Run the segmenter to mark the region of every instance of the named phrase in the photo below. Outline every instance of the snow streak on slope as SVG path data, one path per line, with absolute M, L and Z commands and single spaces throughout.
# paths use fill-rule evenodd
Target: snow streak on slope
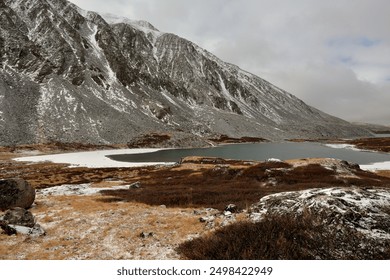
M 191 42 L 173 34 L 161 32 L 148 22 L 131 20 L 110 15 L 101 16 L 97 13 L 85 11 L 64 0 L 51 0 L 17 1 L 5 0 L 1 10 L 4 20 L 1 25 L 0 40 L 3 52 L 0 58 L 0 72 L 7 95 L 3 97 L 10 108 L 17 108 L 20 101 L 25 100 L 27 108 L 31 108 L 29 118 L 23 117 L 21 112 L 6 110 L 0 106 L 1 117 L 0 123 L 9 123 L 9 135 L 0 134 L 0 144 L 7 144 L 12 139 L 23 142 L 55 141 L 106 143 L 125 143 L 137 136 L 154 132 L 168 132 L 173 135 L 186 133 L 191 140 L 195 135 L 206 139 L 221 134 L 226 134 L 233 137 L 252 136 L 270 139 L 325 137 L 347 137 L 367 134 L 363 130 L 339 119 L 327 115 L 305 104 L 300 100 L 258 77 L 244 71 L 238 67 L 222 61 L 207 51 Z M 11 88 L 11 84 L 19 80 L 25 80 L 33 90 L 23 86 Z M 28 128 L 28 139 L 22 132 Z M 6 69 L 14 69 L 9 74 Z

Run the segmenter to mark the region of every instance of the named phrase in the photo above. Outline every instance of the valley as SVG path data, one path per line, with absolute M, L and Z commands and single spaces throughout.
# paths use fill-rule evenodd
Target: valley
M 16 157 L 44 153 L 59 153 L 58 147 L 48 146 L 31 146 L 12 149 L 2 147 L 0 167 L 0 177 L 5 178 L 16 177 L 26 179 L 36 190 L 37 194 L 35 202 L 31 210 L 37 221 L 46 231 L 46 236 L 32 237 L 20 234 L 14 236 L 0 235 L 1 241 L 3 245 L 0 254 L 4 259 L 184 259 L 191 257 L 181 244 L 219 232 L 229 225 L 238 225 L 242 222 L 249 222 L 253 213 L 251 207 L 262 198 L 288 192 L 297 192 L 317 188 L 318 190 L 337 187 L 342 189 L 387 190 L 390 194 L 390 177 L 388 171 L 381 171 L 377 174 L 362 170 L 353 164 L 332 159 L 301 159 L 281 161 L 273 160 L 260 162 L 256 161 L 231 160 L 219 158 L 189 157 L 182 159 L 179 164 L 136 167 L 104 168 L 71 167 L 65 164 L 42 162 L 32 163 L 11 160 Z M 226 208 L 230 203 L 236 206 L 234 212 L 227 212 Z M 72 151 L 93 148 L 73 145 Z M 363 252 L 364 258 L 378 258 L 378 255 L 370 255 Z M 130 187 L 135 183 L 139 186 L 134 188 Z
M 204 48 L 180 36 L 159 30 L 149 22 L 85 10 L 66 0 L 0 0 L 0 260 L 62 260 L 245 259 L 390 259 L 390 137 L 372 137 L 390 132 L 388 126 L 349 122 L 315 108 L 282 88 L 219 58 Z M 312 87 L 312 94 L 326 93 L 322 98 L 334 101 L 333 79 L 321 76 L 321 88 Z M 353 44 L 380 44 L 365 37 L 351 40 Z M 341 60 L 343 65 L 350 60 L 341 56 L 328 61 Z M 350 99 L 339 102 L 351 106 Z M 350 77 L 355 78 L 355 73 L 349 69 Z

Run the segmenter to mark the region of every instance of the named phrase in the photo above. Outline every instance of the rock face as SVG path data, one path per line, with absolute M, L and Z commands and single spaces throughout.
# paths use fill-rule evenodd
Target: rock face
M 257 203 L 251 206 L 250 211 L 250 217 L 252 221 L 260 221 L 265 214 L 274 214 L 278 215 L 291 214 L 302 215 L 306 211 L 314 213 L 322 219 L 321 223 L 330 227 L 339 227 L 341 231 L 343 227 L 349 227 L 357 230 L 368 238 L 390 240 L 390 189 L 364 188 L 350 187 L 339 188 L 338 187 L 325 189 L 312 189 L 301 191 L 280 193 L 264 197 Z
M 105 143 L 126 143 L 137 136 L 154 132 L 180 133 L 205 138 L 223 134 L 233 137 L 251 136 L 271 139 L 325 137 L 343 137 L 368 135 L 367 131 L 309 106 L 294 96 L 262 79 L 220 59 L 191 42 L 172 34 L 160 32 L 149 23 L 101 15 L 83 10 L 64 0 L 0 0 L 0 145 L 58 141 L 62 142 Z
M 35 189 L 30 186 L 28 182 L 22 179 L 8 179 L 4 180 L 0 180 L 0 210 L 4 210 L 9 209 L 14 207 L 18 207 L 27 209 L 32 205 L 35 199 Z

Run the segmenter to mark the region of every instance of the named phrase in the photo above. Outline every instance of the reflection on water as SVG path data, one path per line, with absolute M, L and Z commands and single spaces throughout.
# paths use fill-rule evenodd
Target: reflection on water
M 108 157 L 116 161 L 135 162 L 178 162 L 182 157 L 189 156 L 203 156 L 218 157 L 230 159 L 247 160 L 255 160 L 262 161 L 271 158 L 277 158 L 283 160 L 289 159 L 310 158 L 336 158 L 360 164 L 367 164 L 377 162 L 390 161 L 390 154 L 373 152 L 359 151 L 348 149 L 338 149 L 325 146 L 319 143 L 306 142 L 302 143 L 284 142 L 282 143 L 269 143 L 239 144 L 225 145 L 216 147 L 206 148 L 178 149 L 161 150 L 156 152 L 141 154 L 133 154 L 109 155 Z

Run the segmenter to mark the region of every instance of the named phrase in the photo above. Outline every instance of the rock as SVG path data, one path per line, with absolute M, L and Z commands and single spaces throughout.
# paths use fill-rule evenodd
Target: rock
M 232 214 L 232 212 L 228 211 L 224 211 L 223 215 L 224 213 L 224 216 L 231 216 Z
M 44 229 L 38 224 L 36 224 L 32 227 L 29 227 L 17 225 L 9 225 L 7 226 L 13 229 L 18 233 L 33 236 L 41 236 L 46 235 L 46 233 Z
M 238 211 L 238 207 L 234 204 L 230 204 L 226 206 L 224 210 L 227 211 L 231 212 L 232 213 L 236 213 Z
M 7 223 L 9 225 L 16 225 L 28 227 L 32 228 L 35 224 L 35 220 L 34 217 L 31 212 L 22 208 L 18 207 L 12 209 L 10 209 L 6 212 L 3 218 L 3 221 Z
M 6 210 L 15 207 L 20 207 L 25 209 L 30 208 L 33 203 L 35 199 L 35 189 L 31 187 L 29 183 L 22 179 L 16 178 L 18 179 L 10 179 L 0 180 L 0 210 Z
M 196 215 L 203 215 L 205 216 L 216 215 L 221 212 L 217 209 L 211 208 L 206 208 L 202 209 L 194 209 L 193 214 Z
M 137 189 L 141 187 L 141 183 L 138 181 L 129 185 L 129 189 Z
M 213 216 L 207 216 L 205 217 L 201 217 L 200 216 L 199 221 L 203 223 L 213 222 L 215 219 L 215 217 Z
M 152 232 L 141 232 L 140 237 L 143 238 L 153 237 L 154 233 Z
M 265 161 L 268 162 L 282 162 L 282 160 L 275 158 L 269 158 Z
M 390 240 L 390 216 L 389 212 L 390 198 L 390 190 L 378 188 L 342 187 L 333 187 L 335 188 L 317 189 L 311 189 L 273 194 L 261 198 L 259 202 L 251 205 L 249 218 L 254 222 L 260 221 L 267 215 L 284 215 L 294 213 L 295 216 L 306 212 L 315 213 L 318 218 L 324 220 L 321 222 L 329 227 L 339 226 L 357 229 L 368 237 L 376 238 L 376 235 L 381 234 L 383 238 Z
M 11 235 L 16 235 L 17 233 L 17 232 L 14 228 L 10 226 L 4 221 L 1 221 L 0 219 L 0 228 L 4 231 L 2 232 L 10 236 Z

